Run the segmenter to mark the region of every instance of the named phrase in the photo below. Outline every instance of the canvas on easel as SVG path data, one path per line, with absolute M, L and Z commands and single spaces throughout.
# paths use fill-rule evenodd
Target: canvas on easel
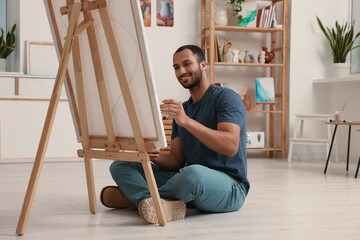
M 64 81 L 78 139 L 82 144 L 83 149 L 78 149 L 78 156 L 84 157 L 89 198 L 90 211 L 95 214 L 97 210 L 91 158 L 141 162 L 143 167 L 160 225 L 166 224 L 148 152 L 159 148 L 166 147 L 166 141 L 149 56 L 147 49 L 139 2 L 138 0 L 117 1 L 113 0 L 77 0 L 44 0 L 59 59 L 59 67 L 54 88 L 30 179 L 16 233 L 20 236 L 24 234 L 48 142 L 62 86 Z

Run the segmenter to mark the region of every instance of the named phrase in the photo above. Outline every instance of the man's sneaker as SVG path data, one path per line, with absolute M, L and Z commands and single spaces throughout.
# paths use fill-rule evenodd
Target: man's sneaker
M 175 201 L 171 200 L 167 200 L 161 199 L 161 204 L 162 204 L 165 217 L 166 221 L 172 221 L 177 220 L 184 219 L 186 214 L 186 205 L 184 201 L 177 200 Z M 140 216 L 144 218 L 147 222 L 152 223 L 158 223 L 158 219 L 155 210 L 152 198 L 149 198 L 142 200 L 139 205 L 138 209 Z
M 133 210 L 138 208 L 124 196 L 121 192 L 117 186 L 107 186 L 102 189 L 102 190 L 100 194 L 100 199 L 102 204 L 107 207 L 110 208 L 125 209 L 123 208 Z

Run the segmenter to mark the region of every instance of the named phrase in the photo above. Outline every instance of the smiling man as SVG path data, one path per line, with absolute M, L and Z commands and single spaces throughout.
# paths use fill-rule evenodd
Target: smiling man
M 180 47 L 173 55 L 173 66 L 177 79 L 182 86 L 190 91 L 191 96 L 188 101 L 182 103 L 173 99 L 164 100 L 160 107 L 163 114 L 167 114 L 173 117 L 173 129 L 170 153 L 150 153 L 154 173 L 167 221 L 183 219 L 186 213 L 186 206 L 194 207 L 205 212 L 227 212 L 236 211 L 242 207 L 250 186 L 247 177 L 246 142 L 246 110 L 241 99 L 234 91 L 211 84 L 207 78 L 205 57 L 201 49 L 194 45 L 187 45 Z M 118 187 L 105 187 L 101 193 L 101 201 L 106 207 L 138 209 L 140 215 L 149 223 L 157 223 L 157 219 L 152 201 L 142 168 L 140 163 L 114 161 L 110 168 L 111 174 Z

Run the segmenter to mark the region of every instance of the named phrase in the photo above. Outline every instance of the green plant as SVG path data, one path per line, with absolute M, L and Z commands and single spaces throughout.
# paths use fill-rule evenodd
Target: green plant
M 317 21 L 322 31 L 328 40 L 331 48 L 334 63 L 345 63 L 347 55 L 350 51 L 360 46 L 360 45 L 352 47 L 355 41 L 360 35 L 359 31 L 354 38 L 354 20 L 350 25 L 347 21 L 343 26 L 340 26 L 337 20 L 335 24 L 335 30 L 333 27 L 331 30 L 327 27 L 325 29 L 320 19 L 317 16 Z
M 244 0 L 226 0 L 227 5 L 228 4 L 231 4 L 233 8 L 233 12 L 237 19 L 237 20 L 241 22 L 243 20 L 243 16 L 241 15 L 240 14 L 240 13 L 242 10 L 241 4 L 246 1 Z
M 14 50 L 16 46 L 15 45 L 15 36 L 16 24 L 14 24 L 11 30 L 12 31 L 8 31 L 5 39 L 4 31 L 1 27 L 0 47 L 0 58 L 2 58 L 6 59 Z

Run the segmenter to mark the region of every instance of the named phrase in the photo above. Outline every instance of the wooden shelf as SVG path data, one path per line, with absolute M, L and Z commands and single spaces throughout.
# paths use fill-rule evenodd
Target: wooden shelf
M 271 33 L 283 31 L 283 28 L 265 28 L 247 27 L 228 26 L 215 26 L 215 31 L 219 31 L 238 32 L 250 32 L 267 33 Z M 206 29 L 209 30 L 209 28 Z
M 281 152 L 282 150 L 282 148 L 274 148 L 269 147 L 265 148 L 247 148 L 247 151 L 277 151 Z
M 271 156 L 273 156 L 272 152 L 280 152 L 282 157 L 286 159 L 286 133 L 287 101 L 286 97 L 287 83 L 287 32 L 288 26 L 287 22 L 288 14 L 288 0 L 269 0 L 273 4 L 282 2 L 282 5 L 277 12 L 277 20 L 282 23 L 282 28 L 261 28 L 251 27 L 223 26 L 215 25 L 215 0 L 201 0 L 201 49 L 206 53 L 209 64 L 209 79 L 211 83 L 215 83 L 215 72 L 225 68 L 219 68 L 224 66 L 237 67 L 248 67 L 246 71 L 256 73 L 258 67 L 267 68 L 271 71 L 267 71 L 266 77 L 274 77 L 275 89 L 279 89 L 276 95 L 280 110 L 274 110 L 277 108 L 257 108 L 252 111 L 248 111 L 249 114 L 256 113 L 269 114 L 269 116 L 261 116 L 269 126 L 267 133 L 268 139 L 268 147 L 252 149 L 248 149 L 248 151 L 269 151 Z M 251 63 L 243 63 L 215 62 L 217 52 L 221 53 L 222 50 L 218 51 L 217 46 L 216 33 L 222 32 L 221 36 L 228 35 L 231 33 L 231 38 L 241 40 L 246 35 L 251 38 L 255 35 L 251 33 L 260 33 L 259 37 L 264 39 L 269 50 L 277 53 L 273 62 L 269 64 Z M 259 48 L 265 44 L 259 42 Z M 207 19 L 207 13 L 211 13 Z M 248 42 L 253 41 L 248 38 Z M 276 118 L 273 114 L 277 114 Z M 209 8 L 206 7 L 209 3 Z
M 354 75 L 350 75 L 349 77 L 337 78 L 333 78 L 315 79 L 313 80 L 313 84 L 321 84 L 338 83 L 345 83 L 356 82 L 360 82 L 360 75 L 358 74 Z
M 236 66 L 253 67 L 283 67 L 283 64 L 274 64 L 268 63 L 270 64 L 251 63 L 237 63 L 221 62 L 215 62 L 215 66 Z

